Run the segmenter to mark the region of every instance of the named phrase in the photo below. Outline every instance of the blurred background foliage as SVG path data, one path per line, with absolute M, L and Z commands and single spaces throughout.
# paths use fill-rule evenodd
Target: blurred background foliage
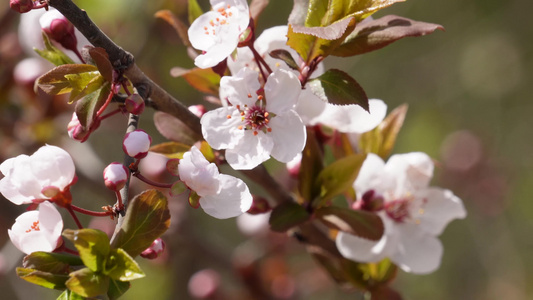
M 391 110 L 404 102 L 410 105 L 404 127 L 399 136 L 395 153 L 424 151 L 437 161 L 435 185 L 452 189 L 464 202 L 469 214 L 467 219 L 453 222 L 441 237 L 445 250 L 441 268 L 433 274 L 422 276 L 400 273 L 392 285 L 408 299 L 532 299 L 533 262 L 531 230 L 533 226 L 533 156 L 532 127 L 533 100 L 531 96 L 533 53 L 531 13 L 533 2 L 526 0 L 427 0 L 423 1 L 409 0 L 378 12 L 375 17 L 391 14 L 443 25 L 446 31 L 419 38 L 404 39 L 385 48 L 362 56 L 346 59 L 328 58 L 325 65 L 347 71 L 364 87 L 369 97 L 383 99 Z M 238 231 L 234 220 L 219 221 L 208 217 L 200 210 L 190 209 L 183 201 L 175 200 L 173 206 L 172 228 L 165 237 L 168 247 L 167 256 L 155 261 L 140 261 L 148 277 L 135 283 L 123 299 L 190 299 L 187 287 L 191 274 L 209 267 L 217 271 L 226 294 L 241 295 L 242 285 L 231 266 L 246 275 L 249 270 L 237 269 L 235 261 L 253 260 L 253 255 L 268 254 L 255 267 L 260 269 L 264 285 L 279 292 L 278 299 L 359 299 L 361 295 L 344 292 L 316 268 L 308 255 L 302 255 L 303 247 L 279 234 L 250 239 Z M 81 206 L 95 209 L 114 202 L 113 195 L 102 186 L 101 171 L 108 162 L 122 160 L 121 141 L 127 119 L 119 117 L 108 121 L 82 146 L 69 141 L 65 134 L 73 107 L 67 106 L 64 98 L 32 97 L 30 90 L 13 79 L 13 67 L 26 56 L 18 44 L 17 32 L 18 15 L 10 11 L 6 1 L 0 11 L 0 161 L 21 153 L 29 154 L 44 143 L 60 144 L 75 156 L 80 181 L 73 189 L 75 200 Z M 174 30 L 153 14 L 161 9 L 168 9 L 186 21 L 186 0 L 82 0 L 76 1 L 111 38 L 134 55 L 139 66 L 153 79 L 186 104 L 200 103 L 203 97 L 180 78 L 171 77 L 169 71 L 174 66 L 192 68 L 193 64 Z M 12 267 L 20 262 L 20 255 L 5 245 L 0 258 L 0 288 L 5 299 L 55 299 L 59 293 L 32 285 L 16 277 Z M 293 1 L 273 0 L 259 19 L 259 31 L 270 26 L 286 24 Z M 9 244 L 7 230 L 24 208 L 0 201 L 0 245 Z M 148 116 L 142 115 L 141 127 L 151 132 L 155 142 L 164 140 L 154 129 L 148 108 Z M 109 228 L 113 223 L 107 220 L 92 223 L 95 228 Z M 203 8 L 208 9 L 208 0 L 200 1 Z M 161 170 L 152 170 L 154 177 Z M 272 254 L 275 249 L 283 254 Z

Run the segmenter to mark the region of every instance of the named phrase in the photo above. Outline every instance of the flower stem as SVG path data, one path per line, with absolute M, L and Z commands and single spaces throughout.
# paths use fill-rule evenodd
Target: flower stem
M 111 90 L 103 106 L 98 110 L 97 115 L 98 116 L 100 116 L 105 110 L 110 103 L 114 95 L 113 90 Z
M 112 116 L 122 111 L 119 109 L 115 109 L 117 110 L 114 110 L 106 114 L 101 116 L 100 119 L 102 120 Z
M 271 75 L 272 71 L 268 65 L 261 56 L 256 50 L 253 45 L 249 45 L 248 47 L 249 47 L 253 54 L 255 60 L 260 70 L 262 76 L 265 82 L 266 82 L 267 78 L 265 71 L 263 69 L 263 65 L 269 75 L 270 73 Z
M 70 205 L 72 210 L 87 215 L 98 217 L 102 217 L 109 216 L 113 215 L 113 213 L 109 211 L 99 212 L 89 210 L 83 209 L 85 208 L 78 207 L 74 205 Z
M 132 175 L 136 177 L 140 180 L 146 183 L 155 187 L 166 188 L 171 188 L 172 186 L 172 184 L 163 183 L 159 183 L 151 180 L 145 177 L 139 172 L 132 173 Z
M 67 211 L 68 211 L 74 220 L 79 229 L 83 229 L 84 228 L 80 222 L 73 209 L 73 205 L 69 205 L 67 206 L 66 207 Z

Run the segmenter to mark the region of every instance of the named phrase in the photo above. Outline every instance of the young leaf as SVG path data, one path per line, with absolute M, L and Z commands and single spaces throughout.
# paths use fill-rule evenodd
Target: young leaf
M 68 74 L 64 76 L 69 82 L 72 88 L 72 90 L 70 94 L 68 103 L 71 104 L 76 101 L 94 92 L 102 87 L 106 83 L 105 79 L 101 76 L 99 72 L 86 72 L 88 73 L 72 74 Z
M 163 136 L 169 140 L 173 141 L 190 146 L 189 149 L 196 141 L 195 137 L 194 139 L 195 134 L 192 130 L 181 121 L 175 117 L 169 114 L 162 112 L 154 112 L 154 123 L 157 129 Z
M 57 95 L 66 93 L 71 92 L 73 88 L 70 81 L 64 75 L 74 74 L 89 73 L 97 71 L 97 67 L 91 65 L 81 64 L 65 64 L 54 68 L 37 79 L 35 83 L 35 89 L 38 87 L 48 94 L 53 95 Z
M 436 30 L 445 30 L 441 25 L 416 21 L 393 15 L 388 15 L 381 18 L 364 23 L 355 27 L 355 29 L 345 40 L 339 47 L 332 51 L 331 55 L 345 57 L 357 55 L 376 50 L 384 47 L 396 41 L 405 37 L 417 37 L 433 33 Z
M 34 269 L 45 272 L 49 272 L 55 274 L 68 274 L 68 270 L 69 266 L 83 265 L 82 260 L 77 256 L 54 253 L 45 252 L 37 251 L 39 252 L 34 252 L 24 257 L 23 262 L 23 267 L 25 268 Z
M 278 232 L 284 232 L 291 228 L 300 224 L 308 220 L 310 216 L 306 209 L 297 203 L 288 201 L 279 205 L 275 208 L 273 210 L 270 217 L 269 222 L 271 230 Z
M 75 247 L 79 251 L 80 257 L 86 267 L 95 272 L 103 271 L 110 249 L 108 236 L 102 231 L 95 229 L 83 229 L 75 230 L 67 229 L 63 231 L 63 236 L 73 242 Z
M 155 145 L 154 145 L 150 147 L 149 151 L 152 152 L 164 155 L 169 158 L 174 159 L 172 158 L 177 158 L 181 159 L 183 157 L 183 153 L 184 153 L 190 150 L 191 146 L 186 144 L 175 142 L 167 142 Z
M 79 120 L 81 125 L 86 128 L 90 128 L 96 117 L 98 110 L 103 106 L 107 99 L 111 90 L 109 82 L 105 82 L 100 88 L 89 94 L 85 96 L 76 103 L 75 111 Z
M 192 24 L 196 18 L 197 18 L 203 14 L 203 11 L 196 0 L 188 0 L 188 18 L 189 24 Z
M 109 82 L 113 82 L 113 72 L 114 68 L 109 59 L 109 56 L 105 49 L 99 47 L 95 47 L 88 50 L 90 56 L 93 60 L 97 67 L 100 73 L 105 79 L 105 80 Z
M 113 240 L 111 244 L 113 248 L 121 248 L 128 253 L 131 257 L 135 257 L 151 245 L 154 240 L 162 235 L 170 227 L 170 215 L 166 197 L 160 192 L 156 190 L 147 190 L 133 198 L 129 204 L 124 221 L 118 233 Z
M 294 49 L 308 64 L 313 60 L 319 57 L 327 57 L 335 48 L 339 46 L 355 27 L 355 19 L 351 17 L 348 17 L 325 27 L 307 27 L 299 25 L 295 25 L 289 24 L 287 45 Z
M 109 284 L 109 277 L 101 274 L 97 274 L 87 268 L 84 268 L 73 272 L 69 274 L 70 278 L 66 282 L 66 287 L 70 290 L 84 297 L 95 297 L 100 295 L 104 295 L 108 290 Z
M 103 270 L 103 274 L 108 275 L 112 279 L 123 281 L 129 281 L 145 277 L 145 275 L 138 265 L 135 260 L 134 260 L 122 249 L 119 248 L 111 250 L 106 262 L 105 269 Z
M 366 157 L 364 154 L 353 154 L 337 160 L 323 169 L 316 180 L 317 185 L 320 186 L 320 195 L 321 199 L 314 204 L 315 207 L 319 207 L 335 196 L 340 194 L 351 188 Z
M 67 289 L 55 300 L 84 300 L 86 299 L 82 296 L 71 291 Z
M 292 69 L 295 70 L 299 70 L 299 66 L 298 65 L 294 60 L 292 56 L 287 50 L 282 49 L 278 49 L 270 52 L 269 55 L 274 58 L 282 60 Z
M 336 21 L 344 18 L 348 16 L 356 18 L 357 23 L 373 14 L 374 13 L 395 3 L 406 1 L 404 0 L 352 0 L 336 1 L 331 1 L 327 11 L 322 18 L 321 22 L 323 26 L 328 25 Z
M 31 283 L 36 284 L 43 287 L 51 289 L 56 289 L 61 290 L 65 288 L 65 283 L 69 277 L 68 275 L 55 274 L 48 272 L 40 271 L 35 269 L 27 268 L 22 268 L 18 267 L 16 270 L 17 276 Z
M 398 269 L 398 267 L 391 262 L 390 259 L 386 258 L 379 262 L 375 263 L 368 263 L 359 265 L 361 269 L 366 275 L 366 277 L 370 278 L 376 283 L 382 284 L 386 284 L 392 281 L 396 276 Z
M 348 74 L 338 69 L 330 69 L 320 76 L 308 81 L 308 86 L 313 93 L 321 99 L 332 104 L 341 105 L 357 104 L 369 112 L 369 107 L 368 98 L 362 87 Z
M 307 137 L 306 144 L 302 153 L 302 157 L 300 169 L 298 176 L 298 190 L 304 202 L 309 203 L 319 196 L 320 191 L 320 187 L 315 184 L 315 180 L 323 168 L 323 155 L 322 150 L 318 142 L 315 133 L 309 129 L 307 131 Z
M 114 300 L 119 298 L 121 296 L 129 289 L 131 285 L 129 282 L 125 282 L 112 279 L 110 279 L 109 288 L 107 294 L 110 300 Z
M 182 77 L 194 88 L 201 92 L 210 94 L 219 96 L 219 86 L 221 77 L 210 68 L 206 69 L 195 68 L 188 70 L 177 67 L 171 68 L 171 75 L 174 77 Z
M 44 40 L 45 49 L 41 50 L 34 48 L 34 51 L 38 53 L 42 57 L 57 66 L 68 64 L 76 64 L 70 57 L 60 50 L 52 45 L 46 33 L 42 32 L 43 42 Z
M 380 217 L 376 214 L 360 210 L 353 210 L 348 208 L 344 208 L 332 206 L 324 207 L 315 210 L 315 216 L 324 223 L 328 227 L 355 235 L 364 238 L 376 241 L 380 239 L 384 232 L 384 226 Z

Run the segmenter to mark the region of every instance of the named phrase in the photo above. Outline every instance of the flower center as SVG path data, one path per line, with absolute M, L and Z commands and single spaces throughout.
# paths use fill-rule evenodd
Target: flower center
M 31 224 L 30 228 L 25 231 L 27 233 L 34 231 L 40 231 L 39 223 L 38 219 L 37 221 L 34 221 L 32 225 Z
M 405 219 L 409 217 L 409 206 L 410 200 L 408 199 L 398 199 L 400 200 L 396 200 L 390 201 L 385 203 L 385 211 L 388 216 L 396 222 L 398 223 L 402 223 L 406 220 Z
M 244 107 L 237 105 L 235 106 L 239 113 L 241 117 L 241 122 L 244 124 L 238 126 L 238 130 L 252 130 L 254 135 L 258 135 L 259 131 L 261 131 L 264 133 L 271 132 L 272 128 L 268 126 L 271 118 L 275 117 L 275 114 L 268 112 L 265 107 L 265 103 L 263 95 L 258 95 L 256 103 L 252 106 L 244 105 Z M 251 94 L 248 94 L 248 98 L 252 98 Z M 227 118 L 232 118 L 229 114 Z
M 222 6 L 215 9 L 214 11 L 218 13 L 218 16 L 215 18 L 210 20 L 208 24 L 203 28 L 206 35 L 216 35 L 219 31 L 221 27 L 221 26 L 229 24 L 228 22 L 229 20 L 233 15 L 232 11 L 231 10 L 232 6 L 228 4 L 227 6 Z

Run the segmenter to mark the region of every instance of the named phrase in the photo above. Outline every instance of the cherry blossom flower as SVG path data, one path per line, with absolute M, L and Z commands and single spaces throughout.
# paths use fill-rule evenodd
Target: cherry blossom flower
M 124 187 L 129 177 L 129 172 L 127 168 L 122 164 L 117 162 L 113 162 L 104 169 L 103 174 L 104 180 L 106 187 L 114 191 L 118 191 Z
M 291 160 L 302 151 L 305 145 L 306 135 L 305 127 L 297 113 L 293 108 L 298 98 L 300 91 L 300 82 L 294 74 L 281 69 L 274 71 L 268 78 L 264 88 L 264 96 L 261 89 L 257 73 L 250 69 L 244 68 L 234 76 L 225 76 L 220 80 L 221 97 L 231 104 L 208 112 L 201 118 L 203 136 L 214 149 L 226 149 L 226 160 L 235 169 L 251 169 L 265 161 L 271 156 L 280 162 L 287 162 Z
M 200 205 L 206 213 L 216 218 L 221 219 L 231 218 L 240 215 L 250 209 L 253 199 L 246 184 L 240 179 L 229 175 L 220 174 L 215 164 L 208 162 L 198 148 L 192 146 L 191 151 L 185 153 L 183 157 L 179 162 L 178 169 L 180 180 L 184 182 L 189 188 L 197 193 L 200 197 Z
M 448 223 L 455 219 L 466 218 L 466 212 L 460 199 L 449 190 L 428 186 L 433 174 L 434 165 L 431 159 L 424 153 L 415 152 L 405 154 L 393 155 L 386 164 L 376 155 L 369 153 L 354 184 L 359 200 L 367 202 L 363 207 L 375 200 L 374 208 L 379 208 L 378 204 L 383 200 L 382 207 L 377 213 L 383 221 L 385 228 L 384 236 L 378 241 L 371 241 L 342 232 L 337 235 L 336 242 L 338 249 L 345 258 L 361 262 L 376 262 L 388 257 L 404 271 L 420 274 L 431 273 L 439 267 L 443 251 L 442 245 L 437 237 L 441 234 Z
M 50 195 L 51 190 L 58 192 L 65 193 L 70 198 L 69 187 L 75 180 L 75 167 L 71 156 L 64 150 L 55 146 L 47 145 L 40 148 L 31 156 L 23 155 L 8 159 L 0 165 L 0 170 L 5 177 L 0 180 L 0 191 L 5 198 L 18 205 L 33 203 L 36 199 L 39 203 L 44 199 L 49 199 L 54 196 Z
M 150 146 L 151 142 L 151 138 L 144 130 L 138 129 L 137 130 L 130 132 L 124 137 L 123 144 L 123 149 L 126 154 L 133 158 L 140 159 L 146 157 L 148 153 Z
M 246 0 L 210 0 L 213 10 L 205 13 L 196 19 L 191 25 L 188 31 L 188 36 L 193 47 L 204 52 L 195 59 L 195 65 L 201 68 L 209 68 L 215 66 L 226 58 L 237 48 L 241 35 L 248 27 L 250 18 L 248 5 Z
M 61 245 L 62 240 L 61 235 L 63 228 L 63 222 L 60 214 L 53 204 L 48 202 L 44 202 L 39 205 L 39 210 L 29 211 L 22 214 L 18 217 L 11 229 L 8 229 L 8 234 L 13 244 L 21 251 L 27 254 L 37 251 L 51 252 Z

